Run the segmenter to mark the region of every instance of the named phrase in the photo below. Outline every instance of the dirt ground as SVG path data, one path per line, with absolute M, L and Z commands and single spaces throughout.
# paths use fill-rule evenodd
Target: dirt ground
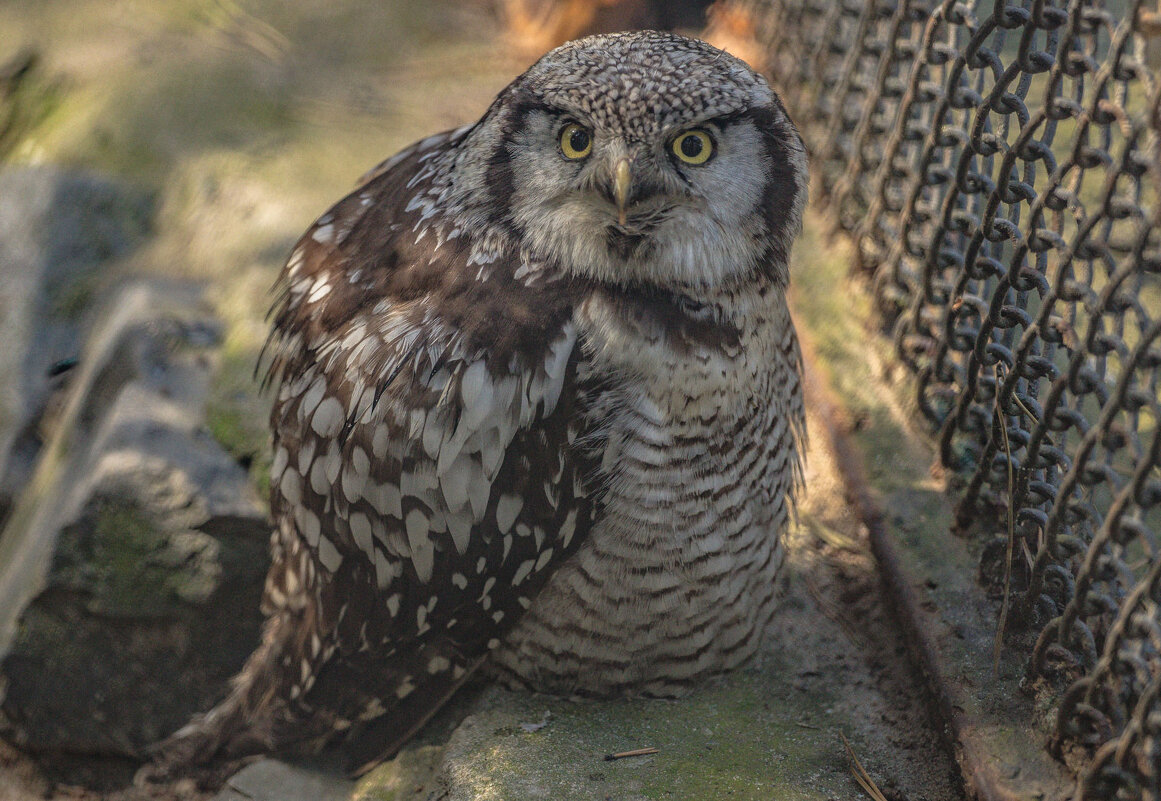
M 791 581 L 803 586 L 813 605 L 776 618 L 774 640 L 794 643 L 802 629 L 810 629 L 818 653 L 818 676 L 803 675 L 803 685 L 814 682 L 843 688 L 834 715 L 851 727 L 846 735 L 860 742 L 853 756 L 861 762 L 885 796 L 893 801 L 952 801 L 963 797 L 958 770 L 927 705 L 926 689 L 908 661 L 908 649 L 887 602 L 865 528 L 844 496 L 845 490 L 818 410 L 818 370 L 807 363 L 808 432 L 810 437 L 804 495 L 800 504 L 798 524 L 791 532 Z M 834 626 L 828 629 L 817 620 L 819 612 Z

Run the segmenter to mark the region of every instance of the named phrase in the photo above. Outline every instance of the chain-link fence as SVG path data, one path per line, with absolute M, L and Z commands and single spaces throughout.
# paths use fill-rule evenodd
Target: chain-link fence
M 812 193 L 826 205 L 836 226 L 857 242 L 858 268 L 870 276 L 879 313 L 899 358 L 917 377 L 919 407 L 937 433 L 942 461 L 959 479 L 958 534 L 981 541 L 980 582 L 998 601 L 1000 631 L 1028 634 L 1027 681 L 1058 707 L 1051 749 L 1078 774 L 1077 799 L 1161 798 L 1161 406 L 1161 230 L 1158 87 L 1151 37 L 1161 31 L 1156 5 L 936 0 L 737 0 L 727 5 L 755 21 L 768 65 L 811 149 L 815 177 Z

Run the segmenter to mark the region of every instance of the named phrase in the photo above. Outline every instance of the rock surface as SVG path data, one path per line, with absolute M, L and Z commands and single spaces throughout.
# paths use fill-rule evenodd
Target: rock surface
M 133 250 L 147 230 L 152 211 L 148 197 L 123 185 L 96 176 L 71 173 L 55 168 L 7 168 L 0 172 L 0 343 L 0 373 L 5 379 L 0 384 L 0 526 L 17 494 L 28 480 L 42 443 L 40 425 L 49 400 L 62 381 L 52 375 L 55 365 L 65 365 L 78 353 L 82 311 L 105 265 Z
M 296 799 L 309 799 L 313 801 L 345 801 L 352 797 L 356 786 L 354 782 L 303 768 L 272 759 L 263 759 L 246 767 L 230 779 L 224 789 L 215 797 L 214 801 L 292 801 Z
M 0 671 L 3 713 L 14 740 L 33 750 L 136 755 L 224 693 L 225 684 L 257 642 L 259 595 L 267 561 L 268 523 L 245 473 L 205 431 L 201 415 L 219 335 L 217 324 L 205 312 L 197 287 L 134 283 L 109 298 L 86 343 L 59 422 L 0 539 Z

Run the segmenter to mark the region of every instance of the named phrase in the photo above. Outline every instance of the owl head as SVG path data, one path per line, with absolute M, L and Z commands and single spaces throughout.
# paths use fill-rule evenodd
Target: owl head
M 768 83 L 742 61 L 703 42 L 657 31 L 587 37 L 549 52 L 505 89 L 469 135 L 458 170 L 484 189 L 491 221 L 501 209 L 501 224 L 531 257 L 602 282 L 715 287 L 764 271 L 784 283 L 790 244 L 800 227 L 807 186 L 805 150 L 800 137 Z

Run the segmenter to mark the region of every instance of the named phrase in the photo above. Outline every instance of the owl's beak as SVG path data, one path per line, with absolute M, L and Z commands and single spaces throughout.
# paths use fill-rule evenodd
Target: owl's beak
M 621 226 L 626 225 L 626 207 L 632 185 L 631 162 L 629 158 L 623 157 L 616 162 L 614 169 L 613 194 L 618 211 L 618 219 Z

